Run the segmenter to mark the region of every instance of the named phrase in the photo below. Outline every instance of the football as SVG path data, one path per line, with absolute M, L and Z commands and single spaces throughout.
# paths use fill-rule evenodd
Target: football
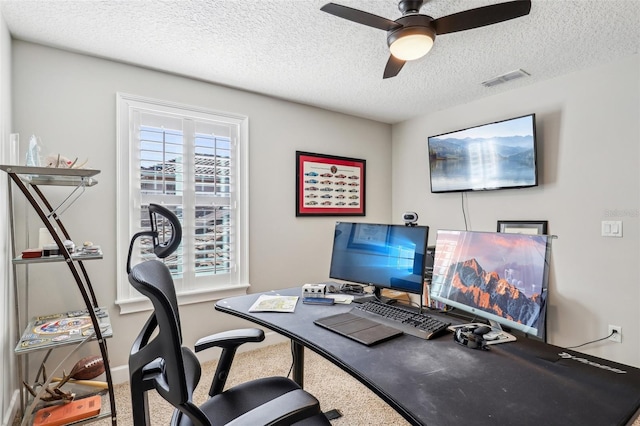
M 90 380 L 105 372 L 104 364 L 103 360 L 101 356 L 93 355 L 80 359 L 74 366 L 69 375 L 72 379 L 79 380 Z

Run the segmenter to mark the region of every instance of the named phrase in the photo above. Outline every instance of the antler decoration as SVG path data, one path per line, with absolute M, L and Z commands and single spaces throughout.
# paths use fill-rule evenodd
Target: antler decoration
M 83 358 L 76 362 L 68 376 L 63 369 L 63 378 L 53 385 L 44 388 L 45 393 L 40 399 L 46 402 L 61 400 L 68 402 L 73 400 L 76 395 L 68 391 L 64 391 L 60 388 L 71 379 L 79 380 L 93 379 L 104 372 L 104 363 L 102 357 L 93 355 Z M 41 367 L 44 383 L 35 383 L 33 387 L 23 381 L 24 385 L 32 396 L 37 397 L 36 389 L 43 386 L 48 382 L 44 362 Z
M 75 394 L 69 391 L 64 391 L 60 388 L 69 381 L 74 373 L 73 369 L 72 372 L 67 376 L 63 371 L 63 379 L 55 384 L 44 388 L 45 394 L 40 397 L 41 400 L 47 402 L 62 400 L 69 402 L 75 398 Z M 24 386 L 33 397 L 37 397 L 37 393 L 36 389 L 43 386 L 43 383 L 36 382 L 33 387 L 23 381 Z M 47 383 L 46 371 L 44 365 L 42 365 L 43 378 L 45 383 Z

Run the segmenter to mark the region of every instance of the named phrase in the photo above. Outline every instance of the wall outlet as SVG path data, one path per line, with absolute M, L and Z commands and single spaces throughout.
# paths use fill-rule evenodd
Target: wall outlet
M 621 326 L 612 325 L 608 325 L 608 334 L 611 335 L 608 340 L 611 340 L 615 342 L 622 343 L 622 331 Z M 610 334 L 613 333 L 613 335 Z

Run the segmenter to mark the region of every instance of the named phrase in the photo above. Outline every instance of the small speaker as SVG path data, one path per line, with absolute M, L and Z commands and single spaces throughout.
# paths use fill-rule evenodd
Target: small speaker
M 302 297 L 324 298 L 326 294 L 326 284 L 304 284 L 302 288 Z
M 435 255 L 435 246 L 428 246 L 426 251 L 425 260 L 425 275 L 428 280 L 432 277 Z

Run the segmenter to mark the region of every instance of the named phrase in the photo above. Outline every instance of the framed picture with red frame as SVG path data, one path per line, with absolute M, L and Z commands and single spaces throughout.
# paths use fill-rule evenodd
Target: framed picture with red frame
M 296 216 L 365 216 L 365 176 L 366 160 L 305 152 L 296 151 Z

